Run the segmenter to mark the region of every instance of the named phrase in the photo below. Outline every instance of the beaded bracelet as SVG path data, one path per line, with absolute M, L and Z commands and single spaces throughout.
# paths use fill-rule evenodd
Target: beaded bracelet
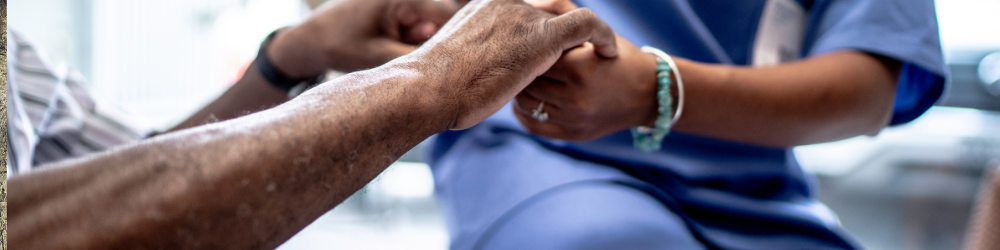
M 658 49 L 648 46 L 644 46 L 641 50 L 646 53 L 652 54 L 657 56 L 657 65 L 656 69 L 658 84 L 657 98 L 658 102 L 658 116 L 655 122 L 655 127 L 638 126 L 632 129 L 633 141 L 636 148 L 647 152 L 656 151 L 661 148 L 663 138 L 668 134 L 670 129 L 678 120 L 683 110 L 684 96 L 683 83 L 680 73 L 673 60 L 669 55 Z M 672 82 L 671 73 L 675 76 L 678 89 L 678 102 L 677 109 L 673 111 L 673 97 L 670 92 Z

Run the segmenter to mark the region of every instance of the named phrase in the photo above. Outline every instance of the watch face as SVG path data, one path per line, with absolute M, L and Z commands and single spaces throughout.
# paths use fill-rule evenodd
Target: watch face
M 1000 52 L 995 52 L 982 59 L 978 68 L 978 74 L 987 91 L 991 94 L 997 97 L 1000 97 Z

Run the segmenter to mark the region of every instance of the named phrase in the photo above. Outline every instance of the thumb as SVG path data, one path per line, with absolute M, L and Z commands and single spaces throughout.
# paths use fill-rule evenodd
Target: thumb
M 585 42 L 589 42 L 593 44 L 595 49 L 600 55 L 610 58 L 618 56 L 615 34 L 608 25 L 599 18 L 590 9 L 582 8 L 571 11 L 566 14 L 550 19 L 546 23 L 546 30 L 553 34 L 547 34 L 555 38 L 560 46 L 560 52 L 579 46 Z

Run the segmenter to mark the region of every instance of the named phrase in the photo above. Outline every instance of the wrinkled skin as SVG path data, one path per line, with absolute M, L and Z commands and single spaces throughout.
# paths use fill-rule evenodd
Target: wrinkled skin
M 588 10 L 579 10 L 555 17 L 515 0 L 479 0 L 466 5 L 439 32 L 415 52 L 373 69 L 354 73 L 320 85 L 280 106 L 236 119 L 179 131 L 82 159 L 49 166 L 42 170 L 11 178 L 8 214 L 10 245 L 18 249 L 272 249 L 369 182 L 407 150 L 432 135 L 448 129 L 470 127 L 498 110 L 526 85 L 552 65 L 565 50 L 590 41 L 605 58 L 617 55 L 612 31 Z

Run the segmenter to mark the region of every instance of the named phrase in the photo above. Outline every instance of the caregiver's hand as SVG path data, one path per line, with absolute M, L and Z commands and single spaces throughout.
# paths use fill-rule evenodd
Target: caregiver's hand
M 684 76 L 685 108 L 683 118 L 670 129 L 701 136 L 774 147 L 786 147 L 833 141 L 861 135 L 874 135 L 887 125 L 893 116 L 895 91 L 902 63 L 898 60 L 875 53 L 844 49 L 768 67 L 748 67 L 701 63 L 674 56 L 677 66 Z M 639 53 L 622 39 L 619 43 L 621 56 L 615 59 L 604 59 L 587 52 L 586 47 L 570 51 L 552 69 L 518 96 L 515 113 L 526 128 L 534 133 L 549 137 L 571 140 L 586 140 L 638 125 L 652 126 L 655 118 L 655 64 L 652 56 Z M 538 7 L 556 14 L 576 7 L 566 0 L 530 0 Z M 548 114 L 546 122 L 540 122 L 531 117 L 531 109 L 538 109 L 540 100 L 546 102 L 542 110 Z
M 472 126 L 494 113 L 532 81 L 552 66 L 567 49 L 574 48 L 588 41 L 593 44 L 593 52 L 609 58 L 618 56 L 614 34 L 607 25 L 588 9 L 578 9 L 557 17 L 535 8 L 519 0 L 482 0 L 470 2 L 433 37 L 415 52 L 390 63 L 404 68 L 415 66 L 417 72 L 433 72 L 430 77 L 439 78 L 436 82 L 450 83 L 439 87 L 447 93 L 445 98 L 453 101 L 441 111 L 456 109 L 454 121 L 450 129 L 464 129 Z
M 265 53 L 274 67 L 292 79 L 309 79 L 324 73 L 328 69 L 348 72 L 375 67 L 413 51 L 419 43 L 426 41 L 458 10 L 460 3 L 450 0 L 437 1 L 431 0 L 344 0 L 328 2 L 320 7 L 302 24 L 279 30 Z M 174 131 L 241 116 L 275 106 L 288 100 L 288 93 L 271 85 L 259 71 L 255 61 L 232 87 L 214 101 L 168 131 Z
M 285 73 L 294 78 L 307 78 L 323 73 L 327 68 L 347 72 L 375 67 L 412 51 L 419 45 L 431 37 L 461 6 L 453 1 L 413 0 L 347 0 L 345 1 L 330 1 L 320 7 L 302 24 L 280 31 L 268 51 L 268 55 L 276 66 Z
M 522 124 L 532 133 L 551 138 L 577 141 L 594 139 L 626 128 L 644 125 L 652 125 L 656 118 L 656 95 L 655 56 L 646 54 L 623 38 L 617 37 L 620 56 L 615 58 L 608 58 L 595 53 L 592 46 L 588 44 L 566 52 L 552 68 L 536 79 L 516 97 L 515 114 Z M 572 11 L 578 7 L 568 0 L 531 0 L 527 2 L 537 8 L 556 14 Z M 540 121 L 532 117 L 533 110 L 538 108 L 540 102 L 545 102 L 541 109 L 549 115 L 547 121 Z
M 566 52 L 552 68 L 536 79 L 517 96 L 514 108 L 516 116 L 523 125 L 532 133 L 551 138 L 576 141 L 591 140 L 620 130 L 642 125 L 649 126 L 653 125 L 657 116 L 657 106 L 656 95 L 657 85 L 655 72 L 656 60 L 654 56 L 642 52 L 624 38 L 616 37 L 620 56 L 616 58 L 605 58 L 595 53 L 592 46 L 588 44 Z M 540 121 L 532 117 L 533 109 L 538 109 L 540 101 L 545 103 L 541 110 L 548 113 L 548 120 Z

